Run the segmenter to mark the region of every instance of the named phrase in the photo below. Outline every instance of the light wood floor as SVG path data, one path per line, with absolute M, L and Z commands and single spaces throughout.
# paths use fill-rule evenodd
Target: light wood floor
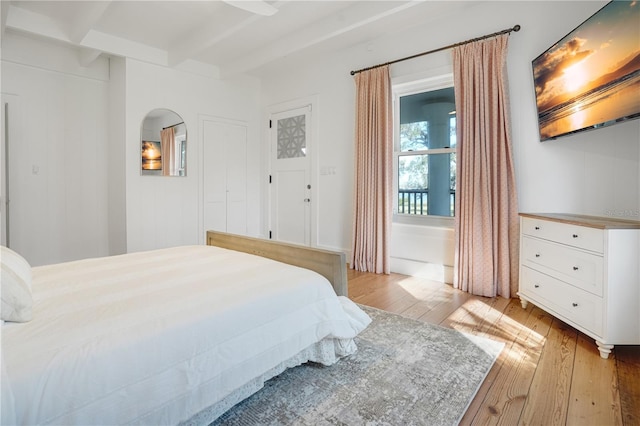
M 505 347 L 471 404 L 461 424 L 550 425 L 640 425 L 640 346 L 616 346 L 608 359 L 602 359 L 592 339 L 529 303 L 526 310 L 522 308 L 518 299 L 486 298 L 472 296 L 439 282 L 396 274 L 379 275 L 348 270 L 349 297 L 356 302 L 427 322 L 505 342 Z

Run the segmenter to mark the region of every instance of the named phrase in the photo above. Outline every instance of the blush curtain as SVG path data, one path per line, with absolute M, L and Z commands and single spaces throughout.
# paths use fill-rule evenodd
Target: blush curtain
M 353 270 L 390 274 L 388 243 L 391 225 L 392 203 L 392 162 L 393 155 L 392 132 L 392 105 L 391 88 L 388 65 L 355 74 L 356 92 L 355 166 L 355 178 L 352 257 L 350 264 Z
M 455 229 L 456 233 L 456 244 L 454 274 L 454 287 L 476 295 L 491 297 L 499 295 L 506 298 L 514 297 L 518 288 L 518 235 L 519 227 L 515 178 L 512 155 L 506 69 L 508 34 L 489 39 L 466 44 L 453 49 L 454 80 L 457 115 L 458 164 Z
M 162 164 L 162 176 L 171 176 L 175 174 L 175 152 L 174 148 L 175 144 L 175 133 L 173 127 L 169 127 L 161 130 L 161 152 L 162 156 L 161 160 Z

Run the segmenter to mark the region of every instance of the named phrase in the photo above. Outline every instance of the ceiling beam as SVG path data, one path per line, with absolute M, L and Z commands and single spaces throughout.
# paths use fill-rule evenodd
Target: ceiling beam
M 173 67 L 195 56 L 199 53 L 212 46 L 223 41 L 262 18 L 260 15 L 252 15 L 238 23 L 233 25 L 215 25 L 207 24 L 190 33 L 188 37 L 182 40 L 169 49 L 168 54 L 168 66 Z
M 106 53 L 135 59 L 145 62 L 153 63 L 158 65 L 167 66 L 167 51 L 107 34 L 91 29 L 83 35 L 81 42 L 73 42 L 67 33 L 60 28 L 57 22 L 47 16 L 11 5 L 8 12 L 6 27 L 19 32 L 24 32 L 59 41 L 75 46 L 88 49 L 80 53 L 78 57 L 81 63 L 91 59 L 95 60 L 100 53 Z
M 8 2 L 1 2 L 0 0 L 0 12 L 1 16 L 0 25 L 0 38 L 4 35 L 5 31 L 8 12 L 10 6 Z
M 169 49 L 168 56 L 169 60 L 168 65 L 173 67 L 188 59 L 196 56 L 203 51 L 215 45 L 224 41 L 238 32 L 265 17 L 257 14 L 252 15 L 235 24 L 228 24 L 223 21 L 216 24 L 209 22 L 196 29 L 186 38 L 178 42 Z M 269 6 L 279 9 L 288 3 L 291 0 L 280 0 Z M 231 4 L 242 3 L 241 0 L 236 2 L 228 2 Z M 225 16 L 221 13 L 220 16 Z
M 68 38 L 66 33 L 60 29 L 57 22 L 47 16 L 29 11 L 25 9 L 10 5 L 8 9 L 8 15 L 6 19 L 6 27 L 12 29 L 53 39 L 61 41 L 69 42 Z
M 80 48 L 78 55 L 80 65 L 84 67 L 88 67 L 92 63 L 100 56 L 102 52 L 98 50 L 94 49 L 86 48 Z
M 278 8 L 270 4 L 263 0 L 256 1 L 248 0 L 223 0 L 225 3 L 252 13 L 264 16 L 271 16 L 278 12 Z
M 332 16 L 318 21 L 293 35 L 287 35 L 278 41 L 267 46 L 263 46 L 235 61 L 226 65 L 220 64 L 222 78 L 235 74 L 247 72 L 280 58 L 313 46 L 375 22 L 423 3 L 423 0 L 412 0 L 410 1 L 382 2 L 361 2 L 342 10 L 338 17 Z
M 79 44 L 100 20 L 111 4 L 111 0 L 107 0 L 103 1 L 95 1 L 84 4 L 85 9 L 75 17 L 73 21 L 74 23 L 68 31 L 68 35 L 71 42 Z
M 81 46 L 88 48 L 95 49 L 105 53 L 136 59 L 142 61 L 164 66 L 167 66 L 167 52 L 161 49 L 152 47 L 147 45 L 94 30 L 90 30 L 83 40 Z

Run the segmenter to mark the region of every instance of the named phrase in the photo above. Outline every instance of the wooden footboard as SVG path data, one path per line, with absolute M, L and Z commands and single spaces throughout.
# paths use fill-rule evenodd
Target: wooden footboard
M 216 246 L 257 255 L 315 271 L 329 280 L 338 296 L 347 296 L 348 292 L 346 265 L 346 258 L 344 253 L 273 241 L 214 231 L 207 231 L 207 245 Z

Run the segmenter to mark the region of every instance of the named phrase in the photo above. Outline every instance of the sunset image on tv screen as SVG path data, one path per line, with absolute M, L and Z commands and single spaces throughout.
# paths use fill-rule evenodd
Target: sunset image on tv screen
M 541 141 L 582 130 L 603 126 L 640 116 L 640 3 L 636 1 L 612 1 L 557 43 L 533 61 L 533 70 Z

